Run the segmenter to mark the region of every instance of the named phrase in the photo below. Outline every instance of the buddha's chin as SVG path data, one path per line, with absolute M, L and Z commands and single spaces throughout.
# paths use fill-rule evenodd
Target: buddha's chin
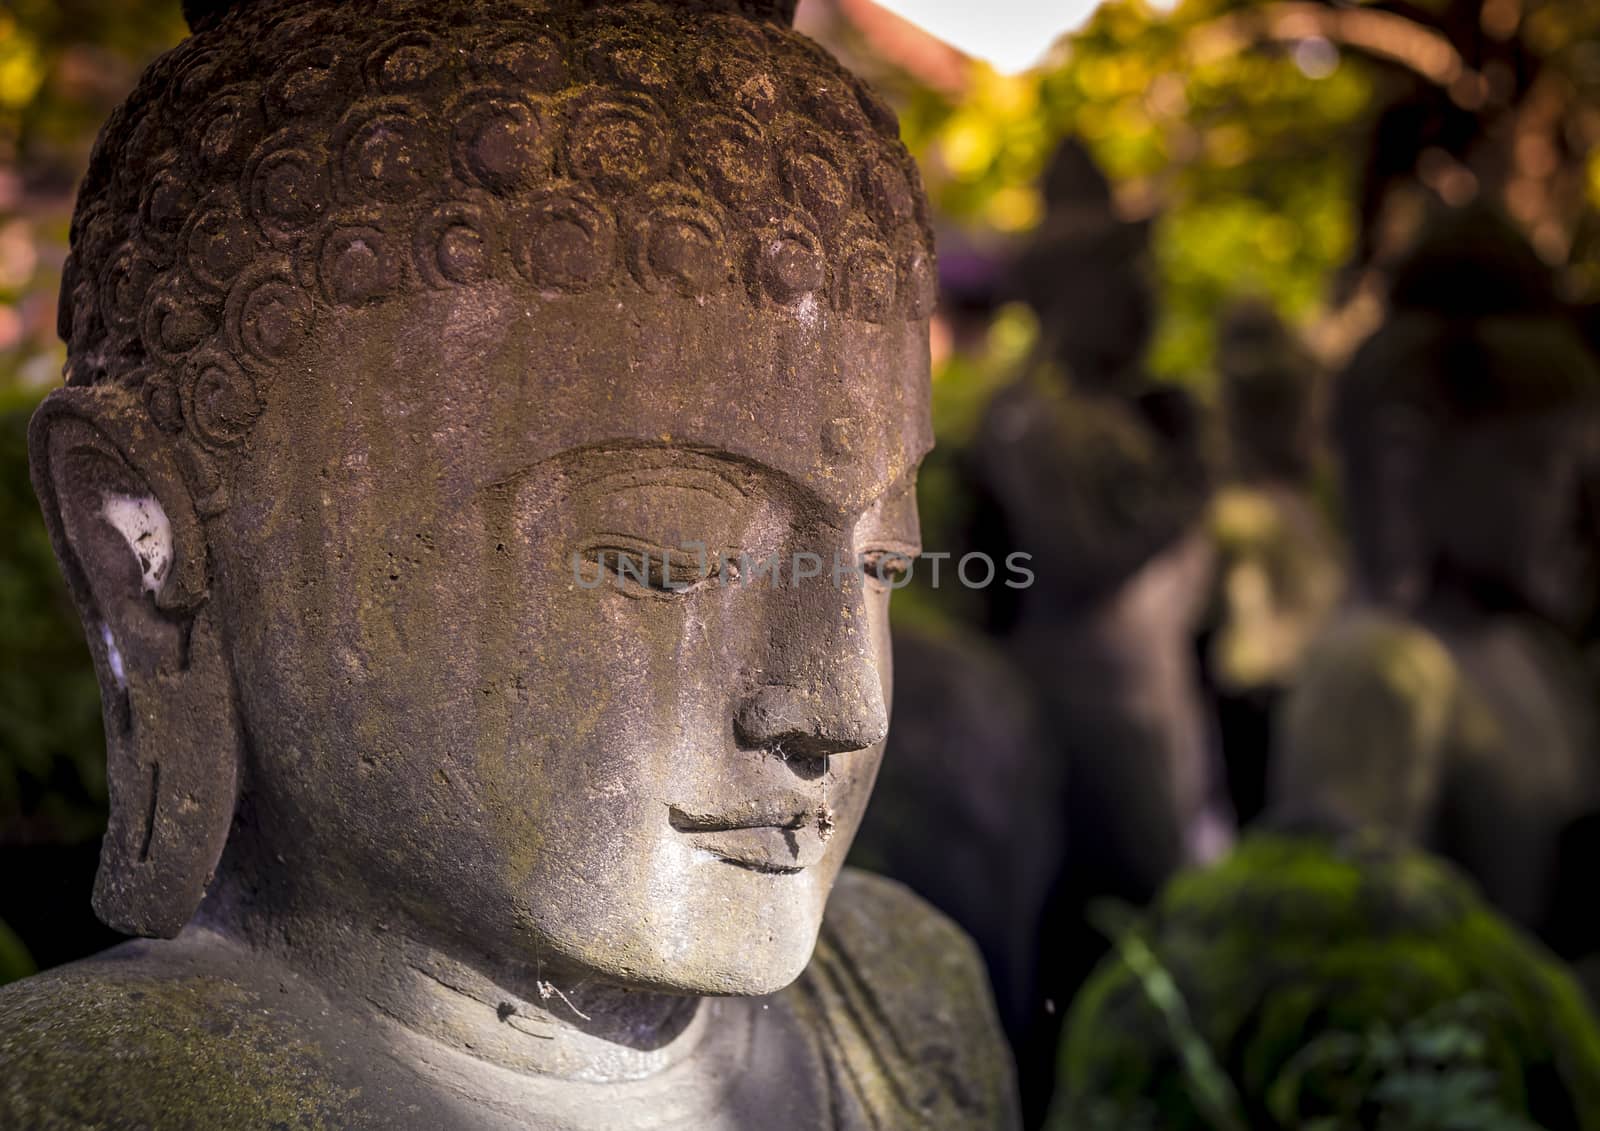
M 677 955 L 641 954 L 631 948 L 625 953 L 597 953 L 589 948 L 567 956 L 580 962 L 600 978 L 640 990 L 697 996 L 763 996 L 781 991 L 800 977 L 810 960 L 818 930 L 799 928 L 783 937 L 731 947 L 700 942 Z
M 809 962 L 816 938 L 816 932 L 810 932 L 805 938 L 791 937 L 764 948 L 750 947 L 737 955 L 719 954 L 701 956 L 697 961 L 662 970 L 652 987 L 662 991 L 694 995 L 758 997 L 782 991 L 800 977 Z
M 596 924 L 581 938 L 561 939 L 559 929 L 546 937 L 569 958 L 616 983 L 659 992 L 720 996 L 761 996 L 782 990 L 801 976 L 810 960 L 821 927 L 822 903 L 803 877 L 750 876 L 770 886 L 767 891 L 740 891 L 743 882 L 684 892 L 678 900 L 648 910 L 624 923 Z

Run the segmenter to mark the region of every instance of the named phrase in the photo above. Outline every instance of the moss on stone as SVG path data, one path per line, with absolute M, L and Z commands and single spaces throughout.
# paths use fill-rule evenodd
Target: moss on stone
M 296 1037 L 259 995 L 218 977 L 171 978 L 142 974 L 84 977 L 69 967 L 8 987 L 0 1001 L 0 1126 L 33 1129 L 135 1127 L 181 1129 L 252 1128 L 340 1129 L 366 1126 L 356 1092 L 332 1081 L 323 1050 Z
M 1327 1097 L 1305 1088 L 1293 1124 L 1274 1117 L 1268 1099 L 1303 1050 L 1334 1035 L 1365 1042 L 1376 1033 L 1402 1033 L 1422 1019 L 1473 1001 L 1485 1004 L 1466 1024 L 1475 1047 L 1473 1065 L 1493 1076 L 1488 1086 L 1503 1111 L 1546 1128 L 1600 1127 L 1600 1033 L 1575 982 L 1557 963 L 1495 914 L 1461 876 L 1439 861 L 1362 837 L 1340 842 L 1256 834 L 1219 867 L 1178 876 L 1136 932 L 1172 979 L 1194 1031 L 1235 1091 L 1240 1113 L 1250 1128 L 1296 1127 L 1331 1114 Z M 1115 955 L 1100 967 L 1070 1012 L 1054 1127 L 1134 1126 L 1154 1113 L 1167 1131 L 1209 1127 L 1181 1059 L 1172 1019 L 1124 957 Z

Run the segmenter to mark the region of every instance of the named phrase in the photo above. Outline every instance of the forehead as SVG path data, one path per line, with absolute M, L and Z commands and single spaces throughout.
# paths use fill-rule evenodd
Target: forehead
M 517 477 L 556 455 L 591 448 L 668 444 L 724 454 L 767 467 L 844 513 L 859 511 L 912 470 L 932 444 L 926 326 L 920 322 L 865 323 L 818 310 L 763 310 L 727 294 L 699 300 L 672 295 L 554 295 L 511 288 L 487 287 L 408 296 L 326 320 L 299 367 L 300 387 L 269 398 L 269 414 L 287 427 L 283 438 L 320 436 L 330 458 L 344 454 L 399 468 L 421 452 L 447 500 Z

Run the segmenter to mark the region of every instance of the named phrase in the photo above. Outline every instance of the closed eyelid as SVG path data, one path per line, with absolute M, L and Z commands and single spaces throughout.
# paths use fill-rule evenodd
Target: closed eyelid
M 616 550 L 671 558 L 675 561 L 688 560 L 708 556 L 714 557 L 719 548 L 699 543 L 674 546 L 662 544 L 658 540 L 623 531 L 614 530 L 591 533 L 584 539 L 582 552 L 591 553 Z
M 727 566 L 715 555 L 677 552 L 649 545 L 645 542 L 625 535 L 600 535 L 592 538 L 580 553 L 583 558 L 608 573 L 629 593 L 631 588 L 653 591 L 658 595 L 677 596 L 689 591 Z
M 605 480 L 594 480 L 590 489 L 575 491 L 569 498 L 578 531 L 589 545 L 607 543 L 635 546 L 641 550 L 677 552 L 697 544 L 707 544 L 712 551 L 744 540 L 755 517 L 749 499 L 714 491 L 679 480 L 640 482 L 632 480 L 610 487 Z

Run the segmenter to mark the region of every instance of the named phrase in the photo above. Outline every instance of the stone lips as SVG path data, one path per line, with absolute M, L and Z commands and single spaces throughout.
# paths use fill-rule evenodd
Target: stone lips
M 875 322 L 926 317 L 935 291 L 930 228 L 915 166 L 897 139 L 894 115 L 815 45 L 789 30 L 700 4 L 376 0 L 331 6 L 304 0 L 257 0 L 200 23 L 202 30 L 156 62 L 100 135 L 80 197 L 63 285 L 61 327 L 69 346 L 68 383 L 138 382 L 156 367 L 186 368 L 204 350 L 226 357 L 239 372 L 262 372 L 314 324 L 318 308 L 373 302 L 410 288 L 462 286 L 489 279 L 520 279 L 542 289 L 667 288 L 689 296 L 730 288 L 766 306 L 825 305 L 847 317 Z M 183 418 L 209 451 L 237 430 L 232 409 L 222 430 Z M 190 400 L 160 396 L 158 402 L 182 411 Z

